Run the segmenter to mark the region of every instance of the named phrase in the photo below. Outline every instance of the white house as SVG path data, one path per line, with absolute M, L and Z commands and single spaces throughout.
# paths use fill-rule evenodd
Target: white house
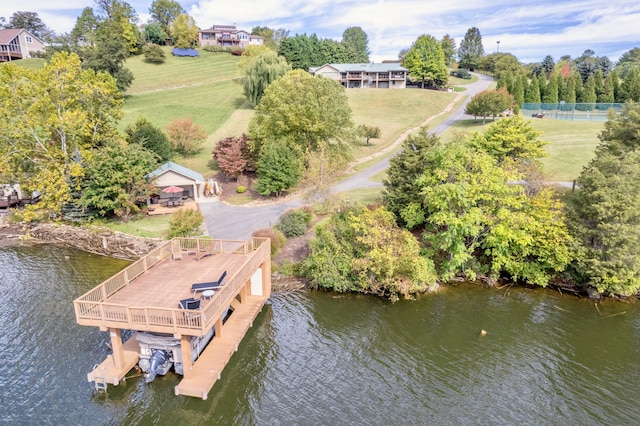
M 339 81 L 345 88 L 406 88 L 406 82 L 408 70 L 397 63 L 358 63 L 356 64 L 326 64 L 309 70 L 312 75 L 318 75 Z

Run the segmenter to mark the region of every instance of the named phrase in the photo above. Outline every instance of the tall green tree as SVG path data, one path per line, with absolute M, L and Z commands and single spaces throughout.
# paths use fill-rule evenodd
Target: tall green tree
M 416 184 L 416 180 L 424 171 L 429 151 L 440 143 L 439 138 L 434 134 L 430 134 L 427 127 L 423 127 L 417 132 L 409 135 L 404 141 L 400 152 L 391 158 L 389 167 L 387 171 L 387 177 L 384 181 L 383 200 L 387 209 L 394 214 L 399 225 L 411 229 L 403 219 L 400 213 L 410 204 L 420 198 L 420 189 Z
M 553 71 L 554 71 L 555 67 L 555 62 L 552 56 L 548 55 L 546 55 L 541 64 L 542 69 L 545 73 L 545 77 L 550 78 Z
M 620 56 L 620 57 L 614 68 L 618 74 L 620 78 L 624 79 L 629 72 L 633 69 L 640 71 L 640 47 L 634 47 Z
M 268 86 L 291 70 L 291 67 L 283 57 L 274 52 L 267 52 L 252 58 L 244 67 L 243 84 L 244 93 L 247 100 L 254 105 L 258 105 L 264 93 Z
M 125 60 L 129 55 L 129 46 L 127 40 L 120 35 L 122 27 L 120 23 L 111 21 L 104 21 L 99 25 L 96 35 L 95 46 L 84 49 L 81 54 L 83 59 L 82 66 L 85 68 L 94 70 L 98 72 L 103 71 L 108 73 L 116 79 L 118 89 L 123 92 L 130 86 L 134 78 L 133 73 L 128 69 L 124 67 Z
M 279 141 L 273 141 L 265 146 L 256 165 L 258 177 L 256 189 L 261 195 L 271 195 L 280 196 L 283 192 L 292 187 L 298 182 L 302 173 L 302 163 L 299 156 L 295 151 L 291 149 L 290 143 Z
M 343 87 L 336 81 L 324 78 L 317 78 L 302 70 L 295 70 L 289 72 L 269 86 L 266 90 L 262 99 L 256 108 L 256 113 L 249 125 L 249 136 L 257 142 L 256 146 L 258 153 L 263 144 L 270 140 L 287 140 L 300 155 L 308 151 L 317 151 L 323 146 L 329 146 L 341 151 L 347 150 L 353 136 L 353 128 L 352 113 Z
M 170 34 L 173 21 L 181 14 L 187 13 L 186 12 L 183 7 L 177 1 L 171 0 L 154 0 L 151 4 L 149 10 L 152 22 L 158 23 L 161 27 L 165 34 Z M 160 43 L 154 42 L 157 44 L 162 44 Z M 164 43 L 165 39 L 161 42 Z
M 177 16 L 173 22 L 171 28 L 171 35 L 176 47 L 181 48 L 192 48 L 196 46 L 198 42 L 198 34 L 199 30 L 193 17 L 184 13 Z
M 283 28 L 275 29 L 270 28 L 265 26 L 258 26 L 251 29 L 251 34 L 261 36 L 264 40 L 264 44 L 272 50 L 278 52 L 280 45 L 281 41 L 289 37 L 289 31 Z
M 364 30 L 360 27 L 349 27 L 342 33 L 342 43 L 346 48 L 349 53 L 350 58 L 350 62 L 357 63 L 369 63 L 369 56 L 370 52 L 368 46 L 368 37 Z
M 123 142 L 114 142 L 109 143 L 94 153 L 87 167 L 84 182 L 84 188 L 80 202 L 82 206 L 94 210 L 98 216 L 115 216 L 126 218 L 140 210 L 140 205 L 144 204 L 151 193 L 151 185 L 145 177 L 149 173 L 153 170 L 157 163 L 157 159 L 154 154 L 138 144 L 129 145 Z
M 55 35 L 54 31 L 49 28 L 42 20 L 36 12 L 18 11 L 13 13 L 9 20 L 9 25 L 5 26 L 8 28 L 21 28 L 26 30 L 35 36 L 43 40 L 48 40 L 54 37 Z
M 525 100 L 524 98 L 525 103 L 540 103 L 541 99 L 540 94 L 539 80 L 535 77 L 533 77 L 525 89 Z
M 578 272 L 582 275 L 584 282 L 593 286 L 600 292 L 627 296 L 637 294 L 640 289 L 640 253 L 637 249 L 640 245 L 640 190 L 637 183 L 640 178 L 640 104 L 626 106 L 621 114 L 610 113 L 608 121 L 599 137 L 601 141 L 594 158 L 583 170 L 578 180 L 579 188 L 572 197 L 569 206 L 569 222 L 571 230 L 580 243 L 582 251 L 577 264 Z
M 309 68 L 323 65 L 323 58 L 321 54 L 320 40 L 315 33 L 309 36 L 305 34 L 299 35 L 297 34 L 293 37 L 288 37 L 280 42 L 278 53 L 286 58 L 287 62 L 291 65 L 294 70 L 299 69 L 308 71 Z
M 443 50 L 439 42 L 433 37 L 429 35 L 421 35 L 413 44 L 405 58 L 404 65 L 409 71 L 410 77 L 421 82 L 424 89 L 425 83 L 429 86 L 441 87 L 445 85 L 448 79 L 448 74 L 445 62 Z
M 627 73 L 620 86 L 619 91 L 618 102 L 626 102 L 630 101 L 635 102 L 640 102 L 640 70 L 633 68 Z
M 457 53 L 456 44 L 455 39 L 450 36 L 449 34 L 445 34 L 440 42 L 443 52 L 446 66 L 449 66 L 454 63 Z
M 148 119 L 141 117 L 132 125 L 128 126 L 125 130 L 126 139 L 129 145 L 137 144 L 143 147 L 157 156 L 157 161 L 164 163 L 172 158 L 173 154 L 172 146 L 166 134 L 160 129 L 152 124 Z
M 11 64 L 0 67 L 0 157 L 7 159 L 4 172 L 17 180 L 27 194 L 37 190 L 42 194 L 40 203 L 27 206 L 20 214 L 26 221 L 42 217 L 57 217 L 61 212 L 63 205 L 71 200 L 71 181 L 83 178 L 82 158 L 94 147 L 99 147 L 116 136 L 115 123 L 121 117 L 122 97 L 116 87 L 115 80 L 107 74 L 81 68 L 80 57 L 65 52 L 56 54 L 41 69 L 34 71 Z
M 458 274 L 474 279 L 477 274 L 485 274 L 495 278 L 505 274 L 514 280 L 545 286 L 554 274 L 563 270 L 571 258 L 569 248 L 570 240 L 561 210 L 548 192 L 532 198 L 527 197 L 522 187 L 508 183 L 518 176 L 497 165 L 495 159 L 484 152 L 471 149 L 462 142 L 455 142 L 429 151 L 423 173 L 415 182 L 421 188 L 420 197 L 403 210 L 402 215 L 410 226 L 422 226 L 427 255 L 434 260 L 441 280 L 448 281 Z
M 480 60 L 484 54 L 484 49 L 482 43 L 482 37 L 478 28 L 476 27 L 470 27 L 467 31 L 458 49 L 459 68 L 464 68 L 472 71 L 477 68 Z
M 166 32 L 159 23 L 153 22 L 145 25 L 143 32 L 145 39 L 148 43 L 152 43 L 157 45 L 161 45 L 165 44 L 169 33 Z
M 76 19 L 76 23 L 70 34 L 70 36 L 74 43 L 83 46 L 94 46 L 96 41 L 98 28 L 101 20 L 94 12 L 93 8 L 89 7 L 85 7 L 80 16 Z

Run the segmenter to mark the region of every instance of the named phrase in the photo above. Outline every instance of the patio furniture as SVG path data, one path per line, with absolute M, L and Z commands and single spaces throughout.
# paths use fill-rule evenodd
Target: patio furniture
M 214 290 L 219 289 L 223 285 L 222 282 L 227 275 L 227 271 L 225 270 L 217 281 L 206 282 L 198 283 L 193 283 L 191 290 L 195 293 L 199 291 Z

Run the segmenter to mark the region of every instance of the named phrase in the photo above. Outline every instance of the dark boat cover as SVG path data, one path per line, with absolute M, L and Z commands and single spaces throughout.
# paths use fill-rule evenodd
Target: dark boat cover
M 199 56 L 199 53 L 194 49 L 177 48 L 173 48 L 171 53 L 175 56 L 184 56 L 195 57 Z

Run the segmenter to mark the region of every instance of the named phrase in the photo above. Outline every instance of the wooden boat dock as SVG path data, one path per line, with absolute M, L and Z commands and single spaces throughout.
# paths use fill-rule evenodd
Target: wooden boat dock
M 80 325 L 95 326 L 109 333 L 113 353 L 87 375 L 89 382 L 95 382 L 97 387 L 104 387 L 108 384 L 117 385 L 139 361 L 139 350 L 135 335 L 123 343 L 121 330 L 130 330 L 169 334 L 180 340 L 183 366 L 183 379 L 175 388 L 176 395 L 187 395 L 205 399 L 271 293 L 270 242 L 268 238 L 256 238 L 246 241 L 176 238 L 159 247 L 75 300 L 74 305 L 77 321 Z M 214 281 L 224 271 L 228 272 L 224 283 L 210 298 L 200 297 L 201 305 L 199 310 L 187 310 L 179 308 L 178 301 L 194 296 L 191 289 L 192 283 Z M 194 363 L 189 342 L 192 336 L 205 336 L 215 325 L 215 335 Z M 223 323 L 223 316 L 229 306 L 233 309 L 231 316 Z

